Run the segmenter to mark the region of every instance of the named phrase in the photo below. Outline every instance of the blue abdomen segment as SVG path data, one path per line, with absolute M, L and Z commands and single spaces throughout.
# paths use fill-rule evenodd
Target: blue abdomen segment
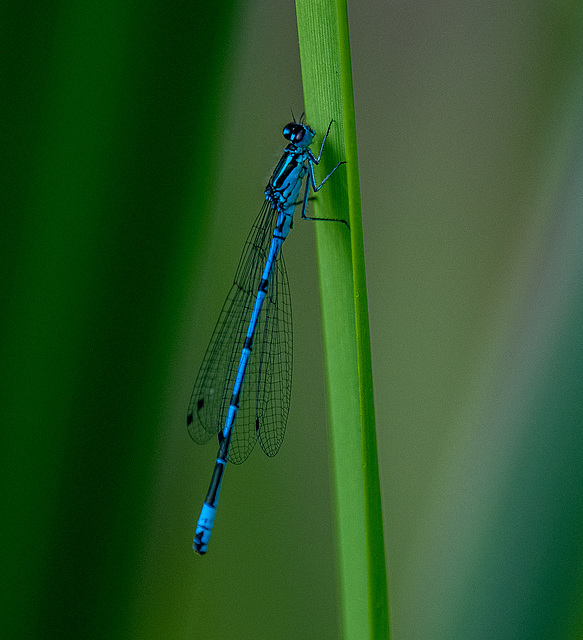
M 207 551 L 207 547 L 210 540 L 216 512 L 216 508 L 205 503 L 204 502 L 197 524 L 196 532 L 193 541 L 193 550 L 200 555 L 204 555 Z

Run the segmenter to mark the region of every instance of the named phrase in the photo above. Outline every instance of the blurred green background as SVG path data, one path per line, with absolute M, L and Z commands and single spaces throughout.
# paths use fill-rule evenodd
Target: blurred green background
M 285 446 L 273 461 L 255 453 L 243 467 L 229 467 L 209 555 L 201 559 L 191 552 L 191 539 L 216 453 L 215 444 L 197 448 L 186 435 L 185 415 L 192 384 L 270 173 L 282 150 L 281 127 L 303 109 L 294 5 L 283 0 L 204 4 L 183 2 L 4 2 L 0 11 L 2 83 L 1 369 L 2 581 L 0 636 L 8 638 L 341 638 L 316 264 L 312 226 L 298 222 L 284 247 L 294 302 L 295 349 L 293 398 Z M 581 4 L 574 1 L 398 2 L 349 5 L 381 473 L 394 639 L 577 638 L 582 637 L 583 511 L 583 24 Z

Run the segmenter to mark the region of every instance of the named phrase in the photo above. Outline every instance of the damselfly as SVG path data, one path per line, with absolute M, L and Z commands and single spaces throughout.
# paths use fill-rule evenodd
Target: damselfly
M 343 162 L 339 162 L 318 186 L 314 174 L 314 165 L 318 165 L 332 122 L 322 142 L 319 155 L 315 157 L 309 147 L 316 132 L 303 122 L 291 122 L 283 130 L 283 135 L 289 142 L 265 189 L 265 201 L 246 241 L 232 287 L 224 304 L 195 383 L 188 409 L 187 420 L 188 432 L 195 442 L 202 444 L 218 434 L 219 448 L 210 485 L 197 525 L 193 549 L 202 555 L 206 553 L 214 522 L 226 462 L 243 463 L 257 442 L 268 456 L 275 456 L 283 441 L 290 404 L 292 367 L 292 333 L 289 285 L 281 248 L 290 230 L 296 206 L 301 204 L 301 218 L 309 220 L 324 220 L 348 223 L 344 220 L 307 217 L 306 211 L 310 188 L 316 193 Z M 304 179 L 306 183 L 303 199 L 299 200 Z

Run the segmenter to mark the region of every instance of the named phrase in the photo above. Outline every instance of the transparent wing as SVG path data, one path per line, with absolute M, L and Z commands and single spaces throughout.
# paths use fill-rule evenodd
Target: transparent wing
M 277 453 L 283 440 L 290 406 L 292 378 L 292 359 L 293 337 L 290 290 L 284 261 L 281 251 L 271 271 L 267 294 L 256 330 L 253 345 L 240 398 L 240 405 L 231 440 L 228 457 L 230 461 L 239 464 L 245 460 L 258 440 L 265 454 L 272 457 Z
M 235 283 L 232 287 L 223 306 L 221 313 L 205 355 L 194 386 L 187 413 L 187 424 L 189 435 L 197 444 L 204 444 L 223 427 L 232 389 L 231 380 L 234 380 L 234 373 L 243 343 L 245 331 L 245 321 L 253 305 L 254 297 L 243 290 Z
M 277 211 L 269 202 L 265 201 L 246 241 L 232 287 L 224 304 L 195 383 L 188 409 L 187 418 L 188 432 L 195 442 L 202 444 L 223 429 L 247 328 L 273 235 L 273 230 L 277 217 Z M 260 345 L 251 354 L 241 396 L 240 407 L 233 431 L 229 459 L 235 462 L 243 462 L 252 450 L 257 438 L 255 427 L 255 410 L 251 411 L 247 398 L 253 393 L 257 360 L 260 356 Z M 264 309 L 269 306 L 264 303 Z
M 281 253 L 270 281 L 264 323 L 258 381 L 255 425 L 261 447 L 267 456 L 274 456 L 278 451 L 284 438 L 291 398 L 292 376 L 293 337 L 291 299 L 288 278 L 283 256 Z

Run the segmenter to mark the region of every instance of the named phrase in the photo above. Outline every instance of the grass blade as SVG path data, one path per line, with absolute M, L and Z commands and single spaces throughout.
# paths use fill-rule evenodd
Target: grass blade
M 332 117 L 336 122 L 330 133 L 320 175 L 325 176 L 339 159 L 346 159 L 346 181 L 340 180 L 343 168 L 317 197 L 318 216 L 350 219 L 350 234 L 344 225 L 319 223 L 316 231 L 320 278 L 329 398 L 333 464 L 335 479 L 343 618 L 346 638 L 387 638 L 389 634 L 387 586 L 381 502 L 376 442 L 370 344 L 354 107 L 346 3 L 342 0 L 320 2 L 297 0 L 296 7 L 307 120 L 321 135 Z

